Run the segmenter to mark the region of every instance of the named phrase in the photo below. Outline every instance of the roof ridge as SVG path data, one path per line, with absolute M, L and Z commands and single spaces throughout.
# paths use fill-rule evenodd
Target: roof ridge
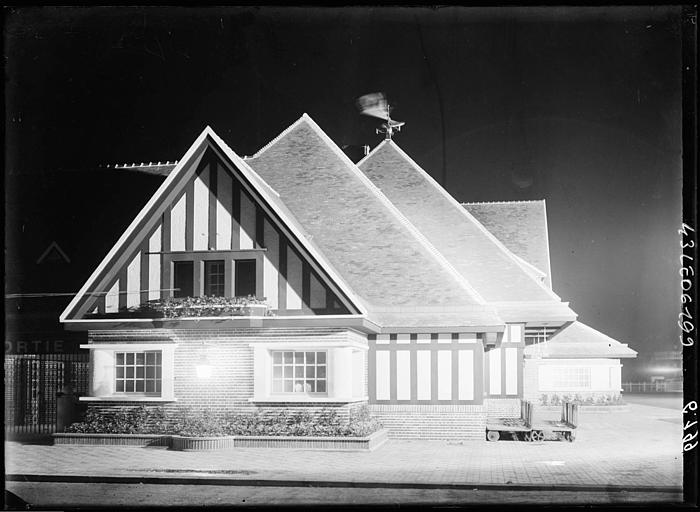
M 486 304 L 485 300 L 460 272 L 456 270 L 443 254 L 434 247 L 420 231 L 417 227 L 412 224 L 388 198 L 330 138 L 310 116 L 305 113 L 300 120 L 305 119 L 308 124 L 321 138 L 329 147 L 333 152 L 337 154 L 350 170 L 363 182 L 391 212 L 409 231 L 440 264 L 471 294 L 474 299 L 481 304 Z M 372 152 L 376 151 L 382 144 L 381 142 Z M 391 140 L 385 140 L 385 142 L 391 143 Z
M 255 153 L 251 156 L 244 157 L 244 160 L 254 159 L 259 157 L 263 153 L 270 147 L 276 143 L 294 129 L 304 119 L 310 119 L 307 113 L 303 113 L 301 117 L 300 117 L 284 130 L 262 147 Z
M 469 202 L 462 202 L 459 204 L 466 205 L 490 204 L 501 204 L 524 203 L 540 203 L 545 202 L 545 199 L 538 199 L 534 200 L 524 200 L 502 201 L 491 201 Z
M 423 175 L 430 184 L 451 203 L 457 206 L 459 211 L 471 221 L 480 230 L 516 265 L 523 271 L 528 278 L 548 294 L 555 300 L 561 301 L 561 298 L 544 284 L 540 282 L 531 275 L 527 268 L 514 257 L 514 253 L 511 251 L 465 208 L 428 173 L 423 169 L 406 153 L 392 140 L 388 140 L 389 144 L 419 172 Z

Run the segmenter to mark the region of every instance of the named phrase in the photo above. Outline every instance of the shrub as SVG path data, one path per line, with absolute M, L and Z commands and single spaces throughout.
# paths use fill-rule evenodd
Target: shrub
M 162 408 L 150 409 L 142 405 L 134 408 L 124 408 L 113 411 L 104 412 L 92 410 L 88 410 L 83 421 L 71 424 L 66 428 L 66 432 L 79 433 L 137 434 L 161 433 L 165 426 L 165 415 Z
M 175 434 L 191 437 L 201 437 L 230 435 L 251 436 L 344 436 L 361 437 L 366 436 L 380 429 L 382 425 L 370 415 L 367 407 L 362 407 L 351 413 L 348 420 L 342 421 L 335 410 L 325 408 L 316 416 L 306 410 L 294 412 L 284 409 L 272 414 L 262 414 L 257 411 L 250 413 L 229 413 L 223 416 L 214 414 L 210 409 L 185 408 L 166 414 L 162 408 L 151 409 L 141 406 L 135 408 L 104 412 L 89 411 L 83 422 L 75 423 L 66 429 L 67 432 L 82 433 L 149 434 Z

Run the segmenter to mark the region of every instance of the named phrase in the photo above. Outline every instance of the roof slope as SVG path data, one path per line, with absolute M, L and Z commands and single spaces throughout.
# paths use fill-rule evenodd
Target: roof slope
M 534 201 L 520 201 L 469 203 L 462 204 L 474 217 L 512 252 L 545 274 L 545 283 L 551 289 L 551 272 L 545 200 L 540 200 Z
M 531 272 L 517 258 L 392 141 L 385 140 L 357 165 L 468 281 L 487 302 L 501 303 L 526 302 L 540 302 L 539 308 L 544 314 L 548 308 L 556 309 L 558 315 L 564 320 L 575 320 L 575 314 L 550 290 L 534 278 Z
M 503 323 L 490 308 L 484 307 L 480 298 L 463 278 L 417 231 L 306 114 L 246 162 L 253 170 L 279 194 L 281 200 L 301 224 L 307 235 L 341 273 L 348 284 L 367 304 L 371 318 L 383 324 L 398 325 L 423 314 L 433 317 L 437 311 L 448 311 L 435 321 L 443 325 L 494 325 Z
M 583 323 L 576 321 L 556 334 L 549 340 L 540 344 L 527 346 L 524 350 L 525 356 L 530 357 L 555 358 L 636 358 L 637 352 L 629 348 L 627 344 L 623 344 Z

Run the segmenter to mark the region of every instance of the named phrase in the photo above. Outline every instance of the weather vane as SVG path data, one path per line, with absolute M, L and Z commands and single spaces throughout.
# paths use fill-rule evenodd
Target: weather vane
M 381 128 L 376 129 L 376 134 L 385 133 L 387 141 L 391 139 L 394 131 L 399 132 L 405 122 L 396 121 L 391 119 L 390 115 L 393 108 L 389 104 L 385 94 L 380 92 L 363 95 L 356 101 L 361 114 L 379 118 L 386 121 L 382 123 Z

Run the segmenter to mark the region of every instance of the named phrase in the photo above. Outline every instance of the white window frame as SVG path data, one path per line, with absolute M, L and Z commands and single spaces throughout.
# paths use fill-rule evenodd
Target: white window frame
M 310 341 L 297 343 L 281 342 L 254 342 L 249 344 L 253 350 L 254 369 L 253 396 L 249 398 L 249 402 L 274 403 L 311 403 L 315 402 L 334 403 L 346 403 L 368 400 L 366 377 L 367 345 L 353 341 L 347 342 L 323 342 Z M 291 392 L 273 392 L 273 353 L 278 351 L 305 352 L 326 351 L 326 393 Z M 357 357 L 357 352 L 364 352 L 362 359 Z M 365 364 L 358 364 L 361 360 Z
M 287 350 L 270 350 L 272 365 L 272 394 L 294 395 L 305 394 L 312 396 L 328 396 L 328 350 L 298 350 L 291 349 Z M 307 362 L 309 354 L 313 354 L 314 363 Z M 291 390 L 285 390 L 287 381 L 291 381 Z M 309 381 L 313 381 L 314 391 L 308 389 Z M 318 382 L 323 382 L 323 391 L 318 390 Z M 323 363 L 318 362 L 319 354 L 323 354 Z M 291 362 L 286 362 L 287 354 L 291 354 Z M 296 375 L 298 369 L 302 370 L 302 376 Z M 308 370 L 313 368 L 313 376 L 309 375 Z M 276 357 L 279 353 L 280 363 L 276 363 Z M 290 376 L 286 375 L 286 368 L 290 369 Z M 276 370 L 280 369 L 280 376 L 276 376 Z M 297 390 L 297 384 L 301 384 L 302 389 Z M 301 361 L 297 359 L 297 354 L 301 354 Z M 319 377 L 321 368 L 324 376 Z M 280 383 L 279 389 L 275 384 Z
M 165 344 L 145 343 L 92 343 L 79 346 L 90 351 L 90 389 L 89 396 L 80 397 L 80 401 L 102 401 L 165 402 L 176 401 L 174 393 L 174 354 L 176 346 L 174 343 Z M 161 392 L 157 394 L 151 394 L 136 392 L 116 392 L 116 369 L 117 353 L 124 353 L 151 352 L 154 351 L 161 351 Z
M 146 350 L 144 351 L 115 351 L 115 394 L 123 394 L 126 396 L 154 396 L 159 397 L 162 392 L 162 350 Z M 127 390 L 129 381 L 133 381 L 134 386 L 134 390 Z M 139 381 L 143 381 L 143 389 L 139 391 L 136 388 Z M 153 381 L 153 391 L 148 391 L 148 381 Z M 138 363 L 138 355 L 143 355 L 143 364 Z M 153 364 L 149 364 L 149 355 L 153 356 L 155 360 Z M 149 377 L 148 372 L 149 368 L 153 368 L 153 375 Z M 119 389 L 120 385 L 120 381 L 123 381 L 123 390 Z M 142 376 L 138 375 L 138 369 L 142 369 Z M 122 361 L 120 365 L 120 355 L 122 355 Z M 132 375 L 129 375 L 129 370 L 132 370 Z M 131 363 L 129 360 L 131 355 Z M 122 371 L 120 375 L 120 368 Z
M 540 389 L 543 391 L 551 391 L 555 392 L 562 391 L 588 391 L 592 390 L 592 370 L 590 366 L 564 366 L 544 365 L 539 368 L 539 377 Z M 576 375 L 576 379 L 565 380 L 567 377 L 571 377 L 572 373 Z M 580 376 L 583 376 L 583 384 L 581 384 Z

